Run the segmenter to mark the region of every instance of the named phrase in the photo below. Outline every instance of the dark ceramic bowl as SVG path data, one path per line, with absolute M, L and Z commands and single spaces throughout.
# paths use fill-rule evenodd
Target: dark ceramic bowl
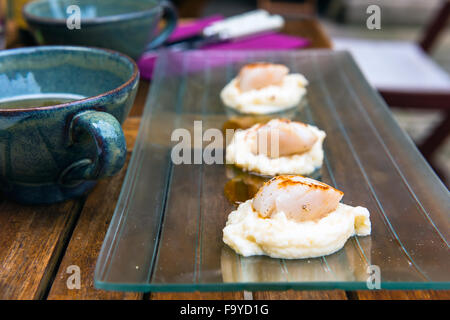
M 146 49 L 155 48 L 164 42 L 176 26 L 177 16 L 174 8 L 168 1 L 146 0 L 39 0 L 31 2 L 24 6 L 23 13 L 39 44 L 57 44 L 90 46 L 106 48 L 123 52 L 136 60 Z M 164 15 L 167 20 L 166 26 L 159 33 L 158 25 Z M 79 12 L 79 27 L 77 29 L 77 16 Z
M 126 156 L 126 146 L 121 124 L 126 118 L 133 103 L 138 86 L 139 74 L 137 67 L 133 60 L 122 54 L 107 50 L 92 48 L 56 46 L 46 46 L 0 51 L 0 188 L 5 196 L 26 203 L 52 203 L 79 196 L 91 189 L 99 178 L 114 175 L 123 166 Z

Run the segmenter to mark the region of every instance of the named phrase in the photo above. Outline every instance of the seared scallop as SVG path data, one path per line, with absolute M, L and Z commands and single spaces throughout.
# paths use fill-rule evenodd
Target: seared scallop
M 220 94 L 221 99 L 225 106 L 242 114 L 249 114 L 256 115 L 271 114 L 290 109 L 292 111 L 297 107 L 302 107 L 300 102 L 307 92 L 306 87 L 308 83 L 307 79 L 300 73 L 289 73 L 289 69 L 284 65 L 265 62 L 257 62 L 246 65 L 240 70 L 239 74 L 230 81 L 222 90 Z
M 255 62 L 257 63 L 246 64 L 240 71 L 237 80 L 238 85 L 241 91 L 245 92 L 246 91 L 255 90 L 261 89 L 270 85 L 280 85 L 282 82 L 285 76 L 289 73 L 289 69 L 285 66 L 280 64 L 275 64 L 263 62 Z
M 253 199 L 252 206 L 255 211 L 262 217 L 269 218 L 272 214 L 283 211 L 287 218 L 299 222 L 311 220 L 316 221 L 326 216 L 337 208 L 339 203 L 343 196 L 342 192 L 326 184 L 306 177 L 289 175 L 284 175 L 275 177 L 267 182 L 258 192 Z
M 255 154 L 264 154 L 271 158 L 276 158 L 284 156 L 289 156 L 295 154 L 301 154 L 310 150 L 318 140 L 317 135 L 306 124 L 299 122 L 291 121 L 287 119 L 273 119 L 266 124 L 259 126 L 256 130 L 251 133 L 255 136 L 252 138 L 251 151 Z

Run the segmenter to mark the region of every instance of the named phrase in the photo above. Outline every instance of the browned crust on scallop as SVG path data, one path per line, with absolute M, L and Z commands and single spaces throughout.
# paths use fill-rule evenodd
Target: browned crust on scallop
M 296 124 L 301 125 L 305 127 L 309 126 L 305 123 L 298 121 L 293 121 L 289 119 L 285 118 L 279 118 L 278 120 L 281 122 L 283 122 L 287 124 L 293 123 Z
M 283 180 L 276 186 L 281 189 L 289 186 L 296 185 L 305 185 L 311 188 L 315 189 L 324 190 L 328 190 L 333 189 L 338 192 L 342 195 L 344 195 L 343 192 L 328 185 L 319 181 L 311 182 L 307 182 L 291 180 L 295 177 L 300 177 L 307 178 L 300 175 L 279 175 L 281 176 L 276 176 L 264 183 L 264 184 L 258 191 L 255 195 L 254 198 L 260 193 L 265 186 L 276 180 Z M 260 217 L 266 218 L 270 217 L 271 212 L 261 213 L 255 209 L 252 201 L 251 206 L 253 211 L 258 213 Z M 326 216 L 332 211 L 327 213 L 313 219 L 313 221 L 317 221 Z M 304 205 L 302 208 L 303 211 L 308 212 L 311 210 L 308 205 Z M 302 219 L 298 221 L 303 221 Z
M 261 62 L 263 61 L 259 62 L 255 62 L 244 65 L 240 70 L 237 77 L 236 76 L 236 81 L 235 85 L 239 91 L 242 91 L 240 87 L 240 80 L 242 73 L 245 69 L 251 69 L 268 66 L 279 66 L 286 67 L 288 70 L 289 73 L 289 68 L 286 66 L 282 64 L 279 64 L 267 62 Z
M 241 71 L 246 68 L 250 68 L 249 69 L 261 67 L 268 66 L 282 66 L 287 68 L 285 65 L 281 64 L 274 63 L 261 61 L 257 61 L 259 62 L 254 62 L 244 65 L 241 69 Z
M 268 123 L 272 120 L 277 120 L 284 123 L 288 124 L 293 123 L 298 124 L 307 127 L 309 126 L 305 123 L 298 121 L 293 121 L 289 119 L 285 118 L 275 118 L 265 123 L 258 123 L 254 125 L 250 128 L 248 130 L 256 131 L 261 128 L 268 126 Z
M 344 193 L 341 191 L 320 181 L 316 181 L 315 183 L 300 181 L 296 181 L 291 178 L 297 177 L 301 177 L 306 178 L 306 177 L 299 175 L 280 175 L 274 177 L 266 182 L 264 184 L 258 191 L 255 196 L 260 192 L 262 192 L 262 188 L 267 185 L 276 180 L 284 180 L 279 183 L 277 187 L 281 189 L 289 186 L 296 185 L 305 185 L 309 187 L 317 189 L 326 190 L 333 189 L 343 195 Z
M 344 194 L 343 192 L 328 185 L 324 183 L 319 181 L 312 182 L 296 181 L 291 179 L 294 177 L 304 177 L 300 175 L 294 176 L 296 175 L 280 175 L 282 176 L 277 176 L 276 179 L 278 180 L 282 179 L 284 181 L 282 181 L 278 184 L 278 188 L 282 189 L 283 188 L 294 185 L 305 185 L 314 189 L 318 189 L 325 190 L 333 189 L 343 195 Z

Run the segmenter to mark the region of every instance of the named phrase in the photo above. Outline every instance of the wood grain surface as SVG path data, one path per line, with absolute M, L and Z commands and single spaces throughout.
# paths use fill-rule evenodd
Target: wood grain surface
M 302 37 L 306 38 L 310 40 L 310 44 L 308 48 L 315 48 L 313 49 L 322 48 L 327 49 L 332 48 L 332 44 L 331 40 L 327 34 L 322 26 L 317 19 L 307 18 L 303 19 L 286 19 L 286 23 L 282 31 L 284 33 L 289 34 L 295 36 Z
M 44 298 L 58 262 L 64 251 L 65 245 L 75 225 L 84 200 L 75 200 L 48 206 L 25 206 L 5 200 L 0 206 L 0 299 L 39 299 Z
M 256 300 L 346 300 L 347 298 L 345 291 L 341 290 L 336 290 L 332 291 L 330 290 L 322 291 L 318 290 L 314 291 L 299 291 L 290 290 L 286 291 L 262 291 L 253 293 L 253 299 Z
M 372 290 L 370 291 L 360 291 L 354 292 L 355 296 L 354 297 L 355 299 L 364 300 L 450 300 L 450 290 L 439 290 L 441 291 L 433 290 Z
M 142 294 L 132 293 L 111 292 L 100 290 L 96 290 L 93 285 L 94 271 L 97 258 L 99 252 L 108 226 L 114 211 L 117 198 L 120 192 L 122 182 L 126 172 L 127 164 L 117 175 L 111 178 L 101 181 L 89 196 L 82 210 L 76 226 L 59 267 L 47 299 L 138 299 L 142 298 Z M 80 289 L 68 289 L 67 282 L 70 275 L 67 272 L 67 268 L 72 265 L 80 267 L 81 283 Z M 129 156 L 128 154 L 127 165 L 129 161 Z
M 244 296 L 243 292 L 202 292 L 194 291 L 196 292 L 176 293 L 152 293 L 149 298 L 153 300 L 243 300 Z

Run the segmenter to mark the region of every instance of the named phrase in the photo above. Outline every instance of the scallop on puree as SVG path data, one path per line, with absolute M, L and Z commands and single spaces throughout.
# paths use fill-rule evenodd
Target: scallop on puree
M 239 74 L 226 85 L 221 92 L 221 99 L 225 105 L 242 113 L 253 114 L 265 114 L 278 112 L 297 106 L 306 93 L 305 87 L 309 84 L 303 75 L 296 73 L 289 74 L 289 70 L 285 65 L 262 62 L 257 62 L 246 65 L 240 70 Z
M 235 165 L 245 170 L 259 173 L 264 175 L 273 176 L 279 174 L 294 174 L 309 175 L 322 166 L 324 154 L 322 145 L 326 136 L 325 132 L 314 126 L 295 121 L 291 121 L 287 119 L 274 119 L 265 124 L 257 124 L 246 130 L 240 130 L 236 132 L 226 150 L 226 157 L 227 163 Z
M 321 182 L 306 177 L 290 175 L 283 175 L 272 178 L 261 187 L 254 198 L 240 204 L 237 209 L 229 214 L 227 223 L 223 231 L 223 241 L 238 253 L 244 256 L 265 255 L 276 258 L 296 259 L 317 257 L 331 254 L 341 249 L 349 237 L 356 235 L 362 236 L 369 235 L 371 231 L 370 215 L 367 209 L 363 207 L 354 207 L 340 203 L 344 193 Z

